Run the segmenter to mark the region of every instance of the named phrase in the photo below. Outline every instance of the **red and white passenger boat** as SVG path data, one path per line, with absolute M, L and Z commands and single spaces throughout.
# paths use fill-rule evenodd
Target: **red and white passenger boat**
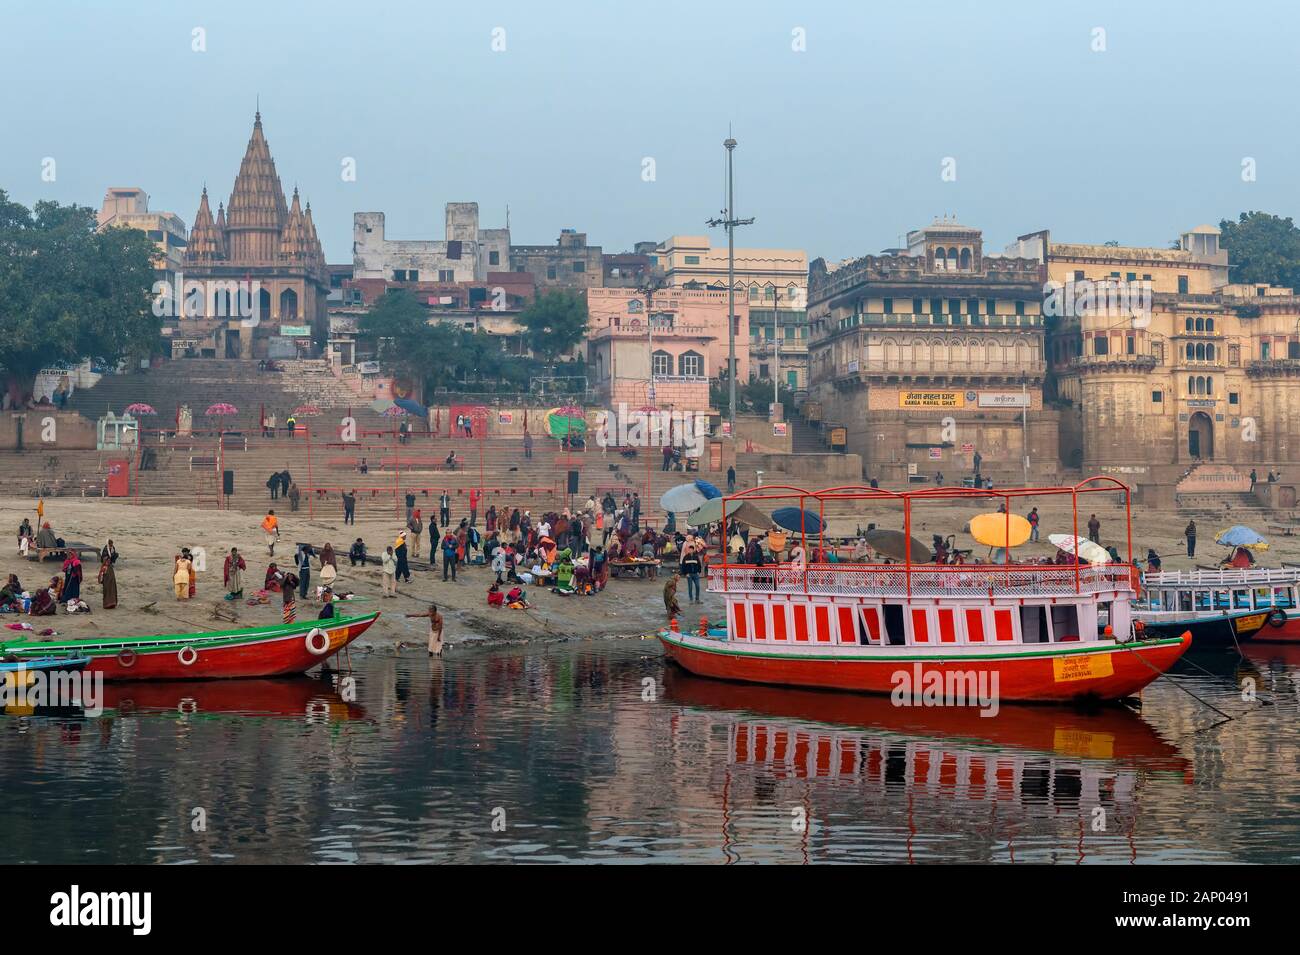
M 902 563 L 735 564 L 729 556 L 709 567 L 709 589 L 726 598 L 726 626 L 691 632 L 663 631 L 659 635 L 669 657 L 696 675 L 748 682 L 896 694 L 903 688 L 924 705 L 926 691 L 938 689 L 942 700 L 951 700 L 951 690 L 969 699 L 977 686 L 991 691 L 1001 701 L 1115 700 L 1134 694 L 1168 669 L 1189 648 L 1191 634 L 1147 639 L 1133 629 L 1131 610 L 1138 576 L 1131 563 L 1131 524 L 1128 520 L 1130 564 L 1063 564 L 1002 563 L 949 565 L 912 563 L 909 548 Z M 724 510 L 748 502 L 799 499 L 800 510 L 815 502 L 822 527 L 827 503 L 850 501 L 893 502 L 902 506 L 905 539 L 911 536 L 914 509 L 921 504 L 1002 501 L 1008 513 L 1026 496 L 1070 495 L 1077 537 L 1079 496 L 1098 492 L 1122 493 L 1127 515 L 1130 489 L 1112 478 L 1095 477 L 1072 487 L 998 490 L 935 488 L 899 493 L 857 486 L 814 491 L 782 486 L 757 487 L 726 498 Z

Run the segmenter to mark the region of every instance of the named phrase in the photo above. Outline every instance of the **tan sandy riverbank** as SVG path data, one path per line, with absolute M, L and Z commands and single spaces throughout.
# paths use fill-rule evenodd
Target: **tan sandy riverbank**
M 85 561 L 83 595 L 93 613 L 40 618 L 0 615 L 0 624 L 22 619 L 71 637 L 185 632 L 261 625 L 281 619 L 280 595 L 274 593 L 271 604 L 256 606 L 223 599 L 222 561 L 233 545 L 246 557 L 245 598 L 261 585 L 269 559 L 257 516 L 239 512 L 145 505 L 90 499 L 57 498 L 46 501 L 46 516 L 58 537 L 100 546 L 111 536 L 120 554 L 116 569 L 120 602 L 115 610 L 102 610 L 97 561 Z M 398 529 L 397 519 L 359 521 L 355 526 L 344 526 L 341 518 L 308 520 L 305 511 L 290 513 L 276 501 L 283 535 L 275 556 L 291 562 L 295 542 L 332 543 L 340 572 L 336 585 L 368 599 L 355 605 L 359 610 L 381 609 L 383 616 L 359 641 L 360 646 L 392 646 L 400 642 L 422 645 L 427 641 L 427 621 L 402 616 L 436 603 L 445 615 L 449 643 L 485 643 L 639 635 L 663 625 L 662 581 L 612 580 L 604 593 L 592 597 L 560 596 L 538 587 L 527 588 L 533 608 L 524 612 L 487 607 L 485 593 L 494 576 L 486 567 L 463 568 L 455 584 L 413 563 L 411 583 L 399 583 L 397 599 L 380 599 L 380 571 L 376 565 L 352 568 L 345 554 L 351 541 L 361 535 L 373 555 L 392 542 Z M 0 497 L 0 525 L 8 540 L 2 573 L 17 573 L 24 586 L 31 590 L 59 571 L 58 561 L 39 563 L 18 557 L 16 531 L 24 516 L 35 522 L 34 500 Z M 206 570 L 198 573 L 195 599 L 175 601 L 170 580 L 174 556 L 182 546 L 206 549 Z M 685 584 L 679 590 L 686 619 L 721 614 L 721 601 L 706 595 L 703 612 L 685 603 Z M 299 605 L 299 617 L 315 616 L 321 606 L 314 601 Z M 237 623 L 213 618 L 213 608 L 238 615 Z M 428 555 L 428 536 L 421 537 L 421 554 Z M 312 589 L 320 582 L 313 564 Z

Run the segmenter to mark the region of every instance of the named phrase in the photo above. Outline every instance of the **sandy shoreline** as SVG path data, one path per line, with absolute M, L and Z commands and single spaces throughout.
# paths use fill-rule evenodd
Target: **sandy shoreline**
M 22 620 L 56 629 L 61 636 L 132 635 L 220 630 L 280 621 L 280 596 L 259 607 L 223 599 L 222 561 L 232 545 L 239 548 L 247 563 L 245 597 L 250 597 L 262 580 L 269 560 L 256 513 L 134 504 L 100 499 L 56 498 L 46 501 L 46 517 L 59 537 L 100 546 L 111 536 L 121 556 L 116 566 L 120 604 L 113 610 L 102 610 L 97 561 L 86 561 L 83 595 L 94 611 L 88 615 L 58 614 L 57 618 L 0 617 L 2 624 Z M 425 645 L 426 622 L 403 616 L 436 603 L 445 614 L 449 645 L 499 645 L 540 641 L 639 636 L 663 626 L 662 581 L 612 580 L 604 593 L 592 597 L 560 596 L 538 587 L 528 588 L 533 609 L 518 612 L 486 606 L 486 590 L 494 576 L 487 567 L 463 567 L 455 584 L 413 561 L 413 581 L 399 584 L 397 599 L 381 599 L 379 567 L 351 567 L 345 554 L 352 539 L 361 535 L 374 555 L 394 540 L 400 523 L 392 516 L 359 520 L 355 527 L 343 525 L 341 514 L 309 520 L 305 511 L 291 513 L 281 500 L 276 507 L 284 536 L 275 557 L 291 559 L 295 542 L 332 543 L 338 556 L 338 587 L 352 589 L 359 597 L 358 610 L 380 609 L 384 614 L 357 643 L 358 649 Z M 1163 556 L 1165 570 L 1215 563 L 1227 550 L 1213 543 L 1214 534 L 1235 521 L 1230 513 L 1212 527 L 1200 523 L 1197 560 L 1187 559 L 1183 534 L 1185 515 L 1134 508 L 1134 553 L 1142 559 L 1150 546 Z M 16 530 L 23 517 L 35 520 L 33 499 L 0 497 L 0 526 L 8 529 L 11 551 L 3 573 L 17 573 L 25 587 L 32 590 L 60 570 L 55 560 L 40 565 L 17 556 Z M 172 558 L 182 546 L 206 550 L 206 568 L 198 573 L 196 598 L 176 602 L 171 583 Z M 965 504 L 914 517 L 914 534 L 928 544 L 931 533 L 960 531 L 963 521 L 989 506 Z M 1098 496 L 1080 508 L 1080 533 L 1094 509 L 1102 523 L 1102 543 L 1123 546 L 1123 508 Z M 1027 545 L 1016 554 L 1031 557 L 1051 555 L 1047 533 L 1071 531 L 1068 501 L 1041 506 L 1043 543 Z M 1300 537 L 1277 536 L 1258 526 L 1273 546 L 1256 554 L 1264 565 L 1300 560 Z M 684 584 L 679 590 L 684 626 L 694 626 L 702 614 L 714 619 L 722 616 L 723 600 L 706 592 L 702 605 L 687 605 Z M 898 519 L 893 511 L 873 505 L 863 516 L 889 526 Z M 310 601 L 299 605 L 299 618 L 316 615 L 320 604 Z M 214 617 L 214 608 L 237 616 L 233 622 Z M 958 532 L 958 546 L 971 547 L 969 537 Z M 428 555 L 427 534 L 420 541 L 421 554 Z
M 238 547 L 247 562 L 245 599 L 260 586 L 269 559 L 257 516 L 242 512 L 145 505 L 95 499 L 57 498 L 46 501 L 46 517 L 59 537 L 101 546 L 111 536 L 120 555 L 116 568 L 119 602 L 114 610 L 102 610 L 97 561 L 85 561 L 82 595 L 93 611 L 88 615 L 68 615 L 61 610 L 55 618 L 0 614 L 0 624 L 26 620 L 41 629 L 50 625 L 66 638 L 221 630 L 280 622 L 280 595 L 259 607 L 225 599 L 221 565 L 231 546 Z M 397 599 L 380 598 L 380 571 L 377 565 L 352 568 L 345 554 L 352 540 L 361 535 L 374 555 L 394 540 L 399 523 L 391 517 L 344 526 L 341 518 L 308 520 L 306 512 L 291 513 L 276 502 L 283 535 L 275 559 L 291 561 L 295 542 L 333 543 L 340 573 L 335 588 L 348 588 L 364 599 L 355 605 L 360 613 L 377 609 L 384 613 L 355 646 L 359 649 L 426 645 L 428 621 L 403 617 L 436 602 L 445 617 L 449 645 L 489 645 L 644 635 L 665 623 L 660 581 L 612 580 L 604 593 L 592 597 L 560 596 L 538 587 L 527 588 L 533 607 L 523 612 L 486 606 L 486 591 L 495 575 L 486 567 L 461 568 L 458 581 L 443 583 L 440 565 L 436 574 L 413 562 L 411 583 L 399 583 Z M 10 551 L 2 572 L 17 573 L 25 588 L 33 589 L 59 572 L 59 561 L 34 562 L 18 556 L 16 530 L 24 516 L 35 522 L 34 500 L 0 497 L 0 525 L 7 529 Z M 177 602 L 170 581 L 173 557 L 182 546 L 206 550 L 206 569 L 197 574 L 195 598 Z M 722 601 L 706 594 L 703 605 L 686 605 L 684 583 L 678 592 L 686 620 L 721 615 Z M 298 618 L 317 616 L 319 602 L 299 603 Z M 214 608 L 237 615 L 235 623 L 213 617 Z M 422 554 L 428 555 L 428 536 L 420 539 Z M 319 579 L 313 567 L 312 590 Z

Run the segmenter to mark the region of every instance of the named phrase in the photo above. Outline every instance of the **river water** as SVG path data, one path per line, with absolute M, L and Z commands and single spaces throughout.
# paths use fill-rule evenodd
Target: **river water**
M 689 677 L 665 662 L 655 642 L 632 640 L 452 652 L 442 661 L 411 653 L 354 654 L 353 686 L 313 679 L 106 686 L 108 708 L 101 716 L 8 714 L 1 718 L 0 862 L 88 863 L 295 862 L 1054 862 L 1058 863 L 1295 862 L 1300 859 L 1300 649 L 1262 647 L 1186 663 L 1145 691 L 1141 714 L 1117 707 L 1097 712 L 1007 705 L 992 719 L 953 709 L 898 709 L 883 698 L 741 686 Z

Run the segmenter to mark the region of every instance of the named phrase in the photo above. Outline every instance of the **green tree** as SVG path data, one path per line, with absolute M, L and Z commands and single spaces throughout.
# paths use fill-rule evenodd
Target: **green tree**
M 31 210 L 10 200 L 6 191 L 0 189 L 0 367 L 8 392 L 19 401 L 30 391 L 33 374 L 45 366 L 93 358 L 112 365 L 123 359 L 148 357 L 160 347 L 161 319 L 153 313 L 151 295 L 155 278 L 152 260 L 156 247 L 143 231 L 117 227 L 97 232 L 94 209 L 42 200 Z
M 1290 217 L 1285 218 L 1262 212 L 1242 212 L 1237 222 L 1226 220 L 1220 222 L 1222 247 L 1228 251 L 1230 264 L 1230 280 L 1235 283 L 1264 283 L 1293 288 L 1300 287 L 1300 233 Z
M 586 303 L 581 296 L 567 291 L 555 290 L 540 294 L 519 316 L 518 322 L 524 329 L 524 340 L 532 352 L 549 364 L 553 364 L 558 357 L 566 353 L 586 337 L 588 322 Z

